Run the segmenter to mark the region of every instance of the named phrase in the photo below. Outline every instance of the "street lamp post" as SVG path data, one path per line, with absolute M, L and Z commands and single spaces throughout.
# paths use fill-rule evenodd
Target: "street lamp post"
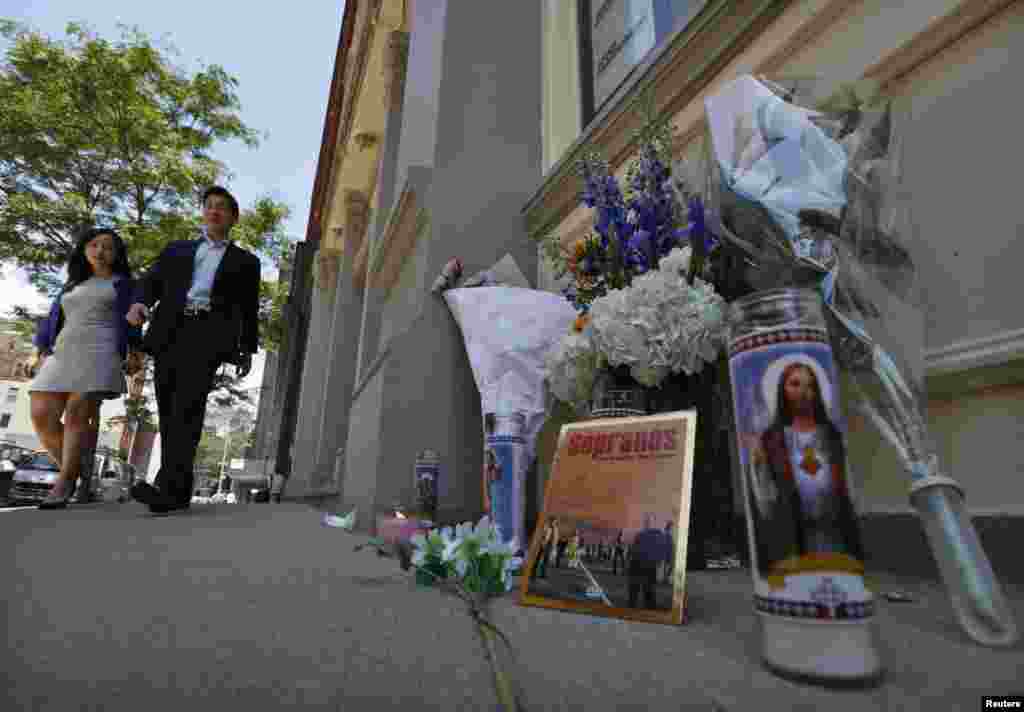
M 230 428 L 228 429 L 224 436 L 224 446 L 220 471 L 220 474 L 222 481 L 225 476 L 227 467 L 231 436 Z
M 222 455 L 220 478 L 222 484 L 227 476 L 228 461 L 232 432 L 241 426 L 243 420 L 240 414 L 237 410 L 230 418 L 226 427 L 222 429 L 224 441 L 224 447 Z

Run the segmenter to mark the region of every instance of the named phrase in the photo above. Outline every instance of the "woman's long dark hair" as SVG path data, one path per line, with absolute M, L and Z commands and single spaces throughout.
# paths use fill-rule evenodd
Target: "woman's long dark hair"
M 798 368 L 805 369 L 810 375 L 815 385 L 814 413 L 815 421 L 826 428 L 830 449 L 841 457 L 845 454 L 841 433 L 829 416 L 822 397 L 821 387 L 816 373 L 811 367 L 804 363 L 792 363 L 785 368 L 781 374 L 777 388 L 776 401 L 776 413 L 774 421 L 769 430 L 782 432 L 784 427 L 792 424 L 793 416 L 785 396 L 785 383 L 791 373 Z
M 93 275 L 93 270 L 86 257 L 85 250 L 87 245 L 94 239 L 103 234 L 108 234 L 112 236 L 116 252 L 112 270 L 115 275 L 131 280 L 131 271 L 127 257 L 127 249 L 120 235 L 114 230 L 110 228 L 90 228 L 81 232 L 77 240 L 68 262 L 68 278 L 63 291 L 66 293 L 87 280 Z

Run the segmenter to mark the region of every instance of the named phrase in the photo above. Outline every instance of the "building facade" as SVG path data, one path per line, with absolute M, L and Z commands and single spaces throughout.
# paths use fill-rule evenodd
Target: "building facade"
M 41 449 L 41 444 L 32 424 L 31 417 L 30 397 L 28 391 L 29 381 L 23 378 L 0 380 L 0 443 L 13 445 L 33 450 Z
M 740 74 L 811 81 L 816 98 L 824 98 L 849 81 L 873 79 L 893 101 L 916 225 L 914 251 L 927 299 L 923 368 L 930 420 L 946 470 L 964 485 L 969 507 L 999 575 L 1020 579 L 1011 546 L 1024 527 L 1024 457 L 1014 445 L 1024 437 L 1024 316 L 1008 293 L 1024 251 L 1015 197 L 1015 117 L 1005 99 L 1024 66 L 1024 3 L 1007 0 L 925 0 L 902 4 L 875 0 L 542 0 L 514 3 L 458 3 L 441 0 L 347 0 L 306 247 L 315 255 L 307 297 L 308 328 L 278 372 L 291 368 L 292 384 L 277 387 L 296 401 L 293 430 L 281 429 L 290 457 L 289 496 L 337 495 L 366 522 L 408 495 L 415 452 L 428 447 L 441 453 L 444 465 L 438 494 L 442 519 L 479 515 L 482 436 L 479 402 L 458 329 L 441 301 L 428 294 L 430 282 L 450 257 L 461 256 L 470 274 L 509 252 L 542 289 L 556 289 L 530 238 L 555 233 L 568 243 L 588 231 L 591 214 L 579 205 L 575 160 L 597 147 L 620 173 L 634 152 L 635 102 L 643 94 L 673 126 L 675 155 L 699 161 L 705 148 L 704 100 Z M 891 451 L 867 424 L 850 413 L 850 460 L 872 565 L 934 574 L 922 532 L 907 499 L 908 482 Z M 542 481 L 560 423 L 551 422 L 542 437 L 537 475 Z

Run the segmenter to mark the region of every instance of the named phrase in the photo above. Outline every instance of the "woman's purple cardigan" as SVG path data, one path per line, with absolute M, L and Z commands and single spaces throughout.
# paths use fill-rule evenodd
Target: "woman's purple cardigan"
M 136 348 L 141 346 L 142 332 L 141 327 L 134 327 L 127 322 L 126 315 L 131 305 L 134 291 L 134 280 L 122 277 L 114 282 L 118 317 L 116 326 L 118 338 L 117 342 L 118 352 L 123 360 L 126 356 L 129 346 Z M 51 306 L 48 316 L 40 322 L 33 343 L 42 353 L 51 354 L 55 343 L 64 323 L 64 316 L 60 301 L 66 289 L 61 289 Z

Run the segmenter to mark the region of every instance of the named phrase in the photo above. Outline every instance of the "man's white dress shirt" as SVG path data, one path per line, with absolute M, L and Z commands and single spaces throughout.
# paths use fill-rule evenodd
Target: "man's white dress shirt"
M 196 305 L 209 306 L 211 299 L 211 293 L 215 276 L 229 243 L 227 239 L 217 241 L 210 238 L 208 234 L 204 229 L 202 239 L 196 251 L 192 283 L 187 295 L 187 303 Z

